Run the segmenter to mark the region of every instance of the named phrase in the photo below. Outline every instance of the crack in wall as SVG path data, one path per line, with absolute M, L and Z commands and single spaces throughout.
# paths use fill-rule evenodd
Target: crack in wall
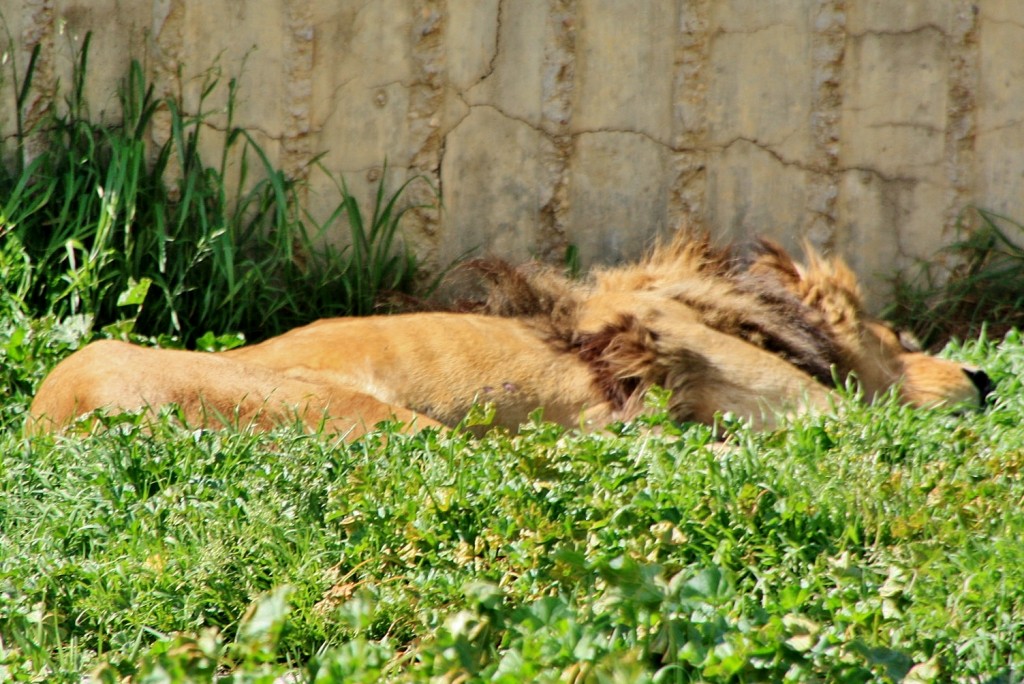
M 502 38 L 505 7 L 505 0 L 498 0 L 498 6 L 496 15 L 495 36 L 495 45 L 493 53 L 484 72 L 477 80 L 476 85 L 480 84 L 493 75 L 496 69 L 498 59 L 502 51 Z M 470 86 L 467 90 L 471 89 L 474 86 Z
M 724 144 L 704 146 L 704 151 L 711 152 L 724 152 L 739 144 L 746 143 L 768 154 L 781 165 L 787 168 L 792 168 L 813 173 L 827 173 L 826 169 L 812 162 L 803 162 L 795 160 L 787 159 L 777 150 L 772 146 L 751 138 L 742 136 L 736 136 Z
M 918 177 L 886 174 L 886 173 L 874 167 L 862 165 L 851 165 L 840 168 L 840 173 L 861 173 L 869 175 L 880 180 L 887 184 L 929 184 L 928 180 Z
M 869 37 L 905 37 L 927 32 L 933 32 L 945 37 L 949 37 L 949 32 L 943 27 L 934 23 L 923 23 L 916 26 L 904 29 L 878 30 L 880 29 L 867 29 L 863 31 L 853 32 L 846 33 L 850 39 L 857 40 Z
M 471 115 L 474 110 L 483 109 L 492 110 L 504 118 L 521 124 L 553 141 L 562 136 L 574 139 L 588 135 L 607 134 L 620 134 L 637 136 L 643 138 L 668 151 L 677 153 L 699 151 L 707 151 L 729 146 L 707 146 L 695 148 L 679 147 L 658 139 L 644 131 L 611 127 L 600 127 L 581 130 L 573 130 L 567 133 L 552 131 L 550 127 L 533 122 L 523 117 L 510 114 L 495 104 L 491 103 L 469 104 L 459 92 L 458 96 L 466 108 L 466 112 L 448 129 L 447 134 L 451 134 Z M 765 149 L 769 149 L 756 141 L 746 140 Z
M 880 129 L 887 128 L 904 129 L 919 130 L 934 134 L 943 134 L 946 129 L 938 126 L 921 122 L 907 121 L 884 121 L 866 125 L 865 128 L 870 129 Z
M 258 134 L 268 140 L 281 144 L 287 140 L 288 134 L 284 133 L 272 133 L 268 130 L 255 125 L 246 124 L 245 131 Z M 215 123 L 208 118 L 199 123 L 204 129 L 221 134 L 226 134 L 230 131 L 227 127 Z
M 801 27 L 785 22 L 774 22 L 747 29 L 718 27 L 709 37 L 710 40 L 716 40 L 721 37 L 729 35 L 750 36 L 756 35 L 777 29 L 788 29 L 794 31 L 799 31 Z
M 984 128 L 978 127 L 974 130 L 977 136 L 984 136 L 1002 132 L 1011 129 L 1024 127 L 1024 119 L 1012 119 L 1001 124 L 993 126 L 989 126 Z
M 577 138 L 589 135 L 604 134 L 617 134 L 639 136 L 668 151 L 677 153 L 682 152 L 693 151 L 693 148 L 678 148 L 643 131 L 613 127 L 599 127 L 580 130 L 575 130 L 570 133 L 571 138 Z
M 998 19 L 990 17 L 984 17 L 984 22 L 999 25 L 1012 26 L 1024 30 L 1024 22 L 1017 21 L 1010 19 Z

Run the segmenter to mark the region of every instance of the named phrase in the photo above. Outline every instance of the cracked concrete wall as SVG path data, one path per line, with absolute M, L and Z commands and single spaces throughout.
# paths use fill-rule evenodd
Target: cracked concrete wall
M 323 166 L 368 200 L 387 158 L 390 187 L 418 174 L 443 194 L 444 209 L 411 211 L 406 234 L 429 265 L 442 266 L 468 251 L 556 261 L 574 244 L 585 264 L 636 257 L 651 240 L 685 220 L 726 240 L 764 233 L 795 249 L 805 239 L 820 248 L 845 253 L 876 297 L 885 293 L 885 277 L 953 239 L 962 210 L 972 203 L 1024 221 L 1024 59 L 1024 4 L 1017 0 L 672 0 L 634 4 L 608 0 L 81 0 L 9 0 L 0 11 L 12 40 L 0 83 L 0 130 L 9 137 L 14 127 L 12 79 L 37 43 L 44 48 L 36 82 L 43 90 L 68 83 L 75 52 L 87 30 L 93 32 L 88 93 L 93 114 L 116 118 L 116 88 L 131 55 L 141 60 L 159 93 L 180 95 L 195 108 L 211 68 L 240 80 L 235 123 L 249 128 L 279 166 L 310 183 L 304 200 L 314 216 L 327 217 L 338 199 L 332 180 L 308 164 L 320 152 Z M 39 97 L 26 103 L 26 121 L 38 119 L 48 102 Z M 409 200 L 422 203 L 433 196 L 427 183 L 414 183 Z M 154 139 L 168 135 L 168 116 L 155 120 Z M 225 117 L 211 117 L 211 151 Z M 225 104 L 222 88 L 207 100 L 207 108 Z

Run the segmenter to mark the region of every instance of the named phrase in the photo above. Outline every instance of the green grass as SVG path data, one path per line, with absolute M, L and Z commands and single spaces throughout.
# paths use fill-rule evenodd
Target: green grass
M 234 671 L 240 681 L 266 681 L 292 671 L 303 681 L 456 681 L 464 674 L 476 681 L 844 681 L 1014 681 L 1024 663 L 1024 395 L 1024 338 L 1015 331 L 998 344 L 982 341 L 947 350 L 950 355 L 983 365 L 999 383 L 998 400 L 988 411 L 960 416 L 885 403 L 872 407 L 844 401 L 837 416 L 808 417 L 761 435 L 736 426 L 724 447 L 705 428 L 633 425 L 605 435 L 581 435 L 539 423 L 517 438 L 381 434 L 348 446 L 286 429 L 270 435 L 185 431 L 168 422 L 149 435 L 130 417 L 110 417 L 111 431 L 91 438 L 23 438 L 17 429 L 27 395 L 6 399 L 0 454 L 0 672 L 12 680 L 76 681 L 94 671 L 101 681 L 211 681 L 215 672 Z M 47 320 L 36 322 L 30 347 L 7 344 L 31 353 L 3 356 L 5 373 L 29 387 L 44 366 L 62 349 L 69 332 Z

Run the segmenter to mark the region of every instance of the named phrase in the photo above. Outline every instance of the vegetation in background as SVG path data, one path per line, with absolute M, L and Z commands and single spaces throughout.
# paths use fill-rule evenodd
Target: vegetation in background
M 406 210 L 397 205 L 409 181 L 387 196 L 382 177 L 368 221 L 356 200 L 342 183 L 338 210 L 321 226 L 300 211 L 297 197 L 298 183 L 273 166 L 252 137 L 234 124 L 235 80 L 228 83 L 226 131 L 219 158 L 213 166 L 200 156 L 201 139 L 212 132 L 204 124 L 211 114 L 202 106 L 221 84 L 213 71 L 206 77 L 197 114 L 186 114 L 175 100 L 155 97 L 138 63 L 133 61 L 119 94 L 124 121 L 116 127 L 91 123 L 84 96 L 89 44 L 86 38 L 65 103 L 53 105 L 33 130 L 26 130 L 22 121 L 38 55 L 37 49 L 20 82 L 12 63 L 10 84 L 16 94 L 17 130 L 3 156 L 15 158 L 13 169 L 0 169 L 0 276 L 29 311 L 50 312 L 61 318 L 85 313 L 96 329 L 138 314 L 133 326 L 140 335 L 171 334 L 190 344 L 207 331 L 237 331 L 254 340 L 275 334 L 317 316 L 370 313 L 383 292 L 410 290 L 416 268 L 415 258 L 399 241 L 399 222 Z M 352 245 L 335 249 L 322 239 L 340 217 L 348 220 Z M 155 147 L 149 134 L 154 117 L 161 112 L 169 116 L 171 136 Z M 42 147 L 38 155 L 29 159 L 24 149 L 29 138 Z
M 411 205 L 399 208 L 396 204 L 408 185 L 417 180 L 427 182 L 423 176 L 416 176 L 406 181 L 389 197 L 385 197 L 384 184 L 387 168 L 385 162 L 374 200 L 373 211 L 367 218 L 342 178 L 340 189 L 343 200 L 326 224 L 331 225 L 343 211 L 350 230 L 349 269 L 353 277 L 343 280 L 348 311 L 356 315 L 367 315 L 374 312 L 383 293 L 407 293 L 412 289 L 417 266 L 414 255 L 408 250 L 398 249 L 395 241 L 399 234 L 399 224 L 406 212 L 418 207 Z M 429 289 L 437 285 L 436 279 Z
M 915 273 L 895 280 L 893 303 L 886 312 L 887 318 L 916 334 L 928 348 L 940 348 L 951 339 L 965 340 L 978 336 L 985 327 L 996 337 L 1004 335 L 1009 329 L 1024 327 L 1024 226 L 1005 217 L 982 209 L 972 209 L 980 219 L 980 226 L 942 250 L 935 261 L 922 262 Z M 951 272 L 947 271 L 948 265 L 953 265 Z

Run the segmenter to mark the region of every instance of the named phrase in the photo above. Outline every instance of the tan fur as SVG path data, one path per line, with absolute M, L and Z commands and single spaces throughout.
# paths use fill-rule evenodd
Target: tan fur
M 343 434 L 350 438 L 360 436 L 380 421 L 397 419 L 411 427 L 437 426 L 436 422 L 400 407 L 390 406 L 366 394 L 351 389 L 301 380 L 258 366 L 250 366 L 216 354 L 145 348 L 118 341 L 103 340 L 91 343 L 62 361 L 43 381 L 30 408 L 29 432 L 44 432 L 65 428 L 79 417 L 96 410 L 144 410 L 151 414 L 170 405 L 176 405 L 189 425 L 220 427 L 227 425 L 268 429 L 280 424 L 300 421 L 311 429 Z
M 451 426 L 457 425 L 475 403 L 489 402 L 495 409 L 494 425 L 516 430 L 539 407 L 545 419 L 567 426 L 600 427 L 613 420 L 631 418 L 639 409 L 639 397 L 654 383 L 675 389 L 679 419 L 711 421 L 715 412 L 732 412 L 759 422 L 770 406 L 796 406 L 806 398 L 821 407 L 828 393 L 804 373 L 771 354 L 698 324 L 678 323 L 660 311 L 648 310 L 627 330 L 611 339 L 590 359 L 583 348 L 591 331 L 582 326 L 573 340 L 555 340 L 542 321 L 471 314 L 435 313 L 323 320 L 256 345 L 225 352 L 231 358 L 304 377 L 357 387 L 388 403 L 405 406 Z M 594 364 L 606 363 L 615 381 L 630 383 L 633 389 L 623 394 L 602 387 Z M 639 297 L 633 294 L 625 303 L 629 311 L 636 311 Z M 582 307 L 580 320 L 586 325 L 587 308 Z
M 869 400 L 897 385 L 904 400 L 915 405 L 981 403 L 979 373 L 904 347 L 895 331 L 866 315 L 853 273 L 840 260 L 823 258 L 809 249 L 807 264 L 797 264 L 779 246 L 763 241 L 748 253 L 715 246 L 683 232 L 636 264 L 599 270 L 587 281 L 570 281 L 552 270 L 532 265 L 516 268 L 496 261 L 476 262 L 471 266 L 490 288 L 482 301 L 466 306 L 475 313 L 434 312 L 389 316 L 322 320 L 255 345 L 217 354 L 116 350 L 131 363 L 104 362 L 104 355 L 83 350 L 60 365 L 42 386 L 30 412 L 38 418 L 52 411 L 57 424 L 84 409 L 106 406 L 126 408 L 195 401 L 227 414 L 238 403 L 240 416 L 277 418 L 285 409 L 301 408 L 300 414 L 329 414 L 348 427 L 361 415 L 366 423 L 391 412 L 403 420 L 423 414 L 447 426 L 457 426 L 474 404 L 488 401 L 495 408 L 495 425 L 515 429 L 540 407 L 545 418 L 566 426 L 600 427 L 613 420 L 631 418 L 642 410 L 642 397 L 654 384 L 672 391 L 670 411 L 677 420 L 711 423 L 717 413 L 731 412 L 760 426 L 770 425 L 777 410 L 827 409 L 835 379 L 857 378 Z M 274 404 L 250 406 L 249 397 Z M 94 397 L 90 382 L 106 389 Z
M 539 329 L 526 320 L 470 314 L 433 312 L 387 316 L 325 319 L 261 343 L 225 352 L 225 356 L 250 364 L 265 366 L 297 377 L 321 379 L 329 383 L 357 387 L 385 402 L 407 407 L 451 426 L 457 425 L 475 403 L 492 402 L 496 410 L 495 424 L 517 428 L 535 410 L 543 406 L 545 418 L 567 425 L 579 424 L 584 409 L 603 416 L 609 412 L 606 402 L 593 388 L 588 367 L 573 356 L 546 344 Z

